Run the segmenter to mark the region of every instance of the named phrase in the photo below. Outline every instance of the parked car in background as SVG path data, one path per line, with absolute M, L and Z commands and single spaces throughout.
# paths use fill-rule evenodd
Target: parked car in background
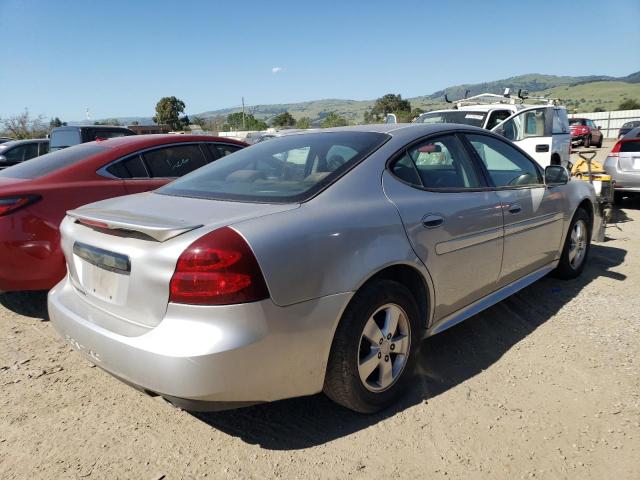
M 442 123 L 454 123 L 470 125 L 496 131 L 523 149 L 543 167 L 550 165 L 560 165 L 568 167 L 570 163 L 570 147 L 571 139 L 568 119 L 565 107 L 553 105 L 532 105 L 505 103 L 468 104 L 466 99 L 456 109 L 441 110 L 423 113 L 414 122 L 427 124 Z M 502 97 L 490 94 L 489 98 Z
M 620 139 L 627 139 L 636 138 L 640 137 L 640 126 L 638 126 L 626 132 Z
M 67 126 L 57 127 L 52 130 L 50 134 L 50 148 L 51 152 L 64 148 L 96 140 L 104 140 L 110 138 L 134 135 L 136 133 L 125 127 L 118 126 L 98 125 L 90 126 Z
M 0 144 L 2 144 L 9 141 L 12 141 L 13 139 L 9 137 L 0 137 Z
M 601 224 L 592 184 L 571 180 L 564 166 L 550 166 L 545 169 L 505 138 L 480 128 L 441 124 L 378 124 L 290 134 L 259 143 L 206 166 L 154 192 L 108 200 L 69 211 L 61 226 L 62 242 L 69 275 L 49 293 L 49 316 L 60 335 L 98 366 L 148 392 L 160 394 L 184 408 L 193 410 L 237 406 L 323 392 L 347 408 L 369 414 L 395 402 L 410 383 L 422 338 L 443 331 L 503 299 L 553 271 L 563 279 L 579 276 L 588 256 L 591 235 Z
M 640 196 L 640 138 L 625 137 L 617 141 L 605 161 L 604 166 L 606 172 L 611 176 L 614 181 L 614 202 L 619 203 L 626 196 Z
M 598 148 L 602 147 L 603 139 L 604 135 L 601 131 L 600 127 L 596 126 L 593 120 L 584 118 L 571 118 L 569 121 L 571 132 L 571 137 L 572 143 L 581 144 L 586 147 L 594 146 Z
M 56 284 L 65 274 L 64 258 L 60 247 L 58 227 L 67 210 L 98 200 L 155 189 L 179 177 L 243 147 L 245 143 L 208 136 L 147 135 L 116 138 L 98 142 L 91 142 L 60 150 L 0 171 L 0 277 L 0 291 L 45 290 Z
M 27 140 L 16 140 L 10 141 L 0 144 L 0 170 L 48 153 L 49 149 L 49 139 L 31 139 Z
M 635 128 L 640 127 L 640 121 L 631 121 L 623 124 L 623 126 L 619 129 L 618 138 L 619 139 L 626 135 L 629 131 Z

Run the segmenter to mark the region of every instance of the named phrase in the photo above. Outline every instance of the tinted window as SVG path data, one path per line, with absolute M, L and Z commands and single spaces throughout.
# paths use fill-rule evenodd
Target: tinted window
M 80 134 L 80 130 L 54 130 L 51 132 L 50 143 L 50 148 L 52 151 L 57 149 L 69 147 L 81 143 Z
M 352 132 L 327 132 L 285 136 L 259 143 L 211 163 L 199 170 L 160 189 L 160 193 L 176 195 L 207 198 L 258 201 L 294 202 L 303 200 L 337 179 L 351 167 L 382 145 L 389 137 L 384 133 Z M 327 161 L 329 151 L 336 151 L 334 147 L 351 149 L 358 153 L 343 163 Z
M 47 142 L 40 142 L 39 145 L 39 155 L 43 155 L 49 152 L 49 143 Z
M 492 137 L 472 134 L 467 134 L 467 137 L 485 165 L 492 181 L 496 187 L 511 186 L 536 185 L 544 183 L 539 170 L 533 162 L 523 154 L 507 143 Z
M 459 140 L 454 135 L 446 135 L 406 149 L 404 156 L 392 167 L 393 172 L 401 178 L 412 183 L 417 183 L 411 170 L 415 169 L 419 178 L 420 184 L 426 188 L 433 189 L 464 188 L 477 188 L 481 186 L 479 178 L 471 160 Z
M 190 172 L 207 164 L 206 158 L 198 145 L 176 145 L 146 152 L 142 154 L 144 160 L 149 171 L 151 177 L 169 178 L 182 176 Z
M 28 179 L 38 178 L 69 166 L 77 162 L 89 157 L 105 151 L 106 148 L 93 144 L 82 144 L 70 148 L 56 151 L 36 158 L 31 161 L 19 164 L 0 171 L 0 177 Z
M 626 141 L 621 143 L 620 148 L 620 152 L 640 152 L 640 141 Z
M 132 178 L 148 178 L 148 174 L 146 169 L 139 154 L 135 155 L 119 161 L 109 166 L 106 171 L 119 178 L 127 179 Z
M 243 147 L 229 144 L 208 144 L 211 151 L 215 159 L 216 158 L 220 158 L 235 152 L 241 149 Z
M 11 162 L 20 162 L 31 159 L 38 156 L 38 143 L 31 143 L 27 144 L 20 145 L 10 149 L 2 154 Z
M 110 138 L 121 137 L 130 135 L 131 134 L 125 131 L 101 130 L 94 130 L 92 129 L 85 132 L 86 137 L 85 141 L 93 141 L 97 139 L 106 139 Z
M 439 123 L 451 123 L 464 124 L 482 127 L 487 114 L 486 112 L 466 111 L 457 111 L 435 112 L 426 113 L 421 115 L 416 119 L 416 123 L 424 123 L 428 124 Z
M 624 136 L 625 139 L 630 138 L 635 138 L 640 137 L 640 127 L 637 127 L 632 129 L 627 133 Z

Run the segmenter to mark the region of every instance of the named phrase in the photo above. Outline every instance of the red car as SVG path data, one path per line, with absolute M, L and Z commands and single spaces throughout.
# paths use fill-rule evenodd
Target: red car
M 0 292 L 51 289 L 66 273 L 65 263 L 60 246 L 59 225 L 68 210 L 103 199 L 153 190 L 216 159 L 247 146 L 242 142 L 210 136 L 180 135 L 136 135 L 86 143 L 50 153 L 0 171 Z
M 571 139 L 572 143 L 580 143 L 585 147 L 589 147 L 593 145 L 598 148 L 602 147 L 603 137 L 604 136 L 599 127 L 596 126 L 593 120 L 584 118 L 570 118 L 569 122 L 571 134 Z

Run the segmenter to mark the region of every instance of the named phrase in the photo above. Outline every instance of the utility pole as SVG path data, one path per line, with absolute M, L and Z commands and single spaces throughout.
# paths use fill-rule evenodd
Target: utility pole
M 242 120 L 243 130 L 246 130 L 245 117 L 245 110 L 244 101 L 244 97 L 242 97 Z

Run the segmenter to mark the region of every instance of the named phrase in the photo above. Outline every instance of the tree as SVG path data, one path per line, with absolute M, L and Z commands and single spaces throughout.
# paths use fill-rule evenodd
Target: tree
M 205 130 L 205 128 L 207 124 L 207 120 L 203 117 L 198 116 L 194 116 L 191 118 L 191 122 L 195 125 L 199 125 L 201 129 Z
M 332 111 L 324 118 L 321 124 L 321 128 L 327 128 L 345 126 L 349 124 L 346 119 L 335 112 Z
M 174 96 L 169 97 L 164 97 L 159 100 L 156 105 L 156 114 L 153 118 L 154 122 L 160 125 L 165 124 L 170 126 L 174 130 L 182 130 L 182 124 L 180 118 L 180 114 L 184 112 L 185 108 L 185 103 Z
M 640 102 L 637 101 L 633 99 L 627 99 L 622 102 L 618 105 L 618 110 L 631 110 L 640 109 Z
M 275 127 L 291 127 L 296 124 L 296 120 L 289 112 L 285 111 L 275 116 L 272 120 L 272 125 Z
M 592 111 L 597 112 L 605 112 L 605 109 L 602 107 L 597 107 Z
M 364 118 L 366 123 L 373 123 L 382 121 L 388 113 L 394 113 L 400 122 L 410 121 L 412 117 L 411 106 L 410 102 L 407 100 L 403 100 L 400 94 L 387 94 L 377 99 L 369 111 L 365 111 Z
M 22 114 L 10 117 L 2 121 L 5 131 L 12 137 L 16 139 L 22 139 L 37 138 L 47 136 L 48 130 L 44 122 L 44 117 L 41 115 L 35 118 L 31 118 L 27 109 Z
M 51 129 L 67 125 L 67 122 L 63 122 L 57 117 L 53 118 L 52 118 L 49 123 L 49 126 Z
M 301 117 L 301 118 L 297 120 L 295 126 L 300 129 L 306 129 L 310 128 L 311 124 L 311 121 L 309 117 Z
M 261 119 L 257 119 L 251 114 L 236 112 L 238 113 L 233 113 L 227 116 L 226 122 L 222 127 L 223 131 L 252 130 L 266 130 L 268 127 L 266 123 Z

